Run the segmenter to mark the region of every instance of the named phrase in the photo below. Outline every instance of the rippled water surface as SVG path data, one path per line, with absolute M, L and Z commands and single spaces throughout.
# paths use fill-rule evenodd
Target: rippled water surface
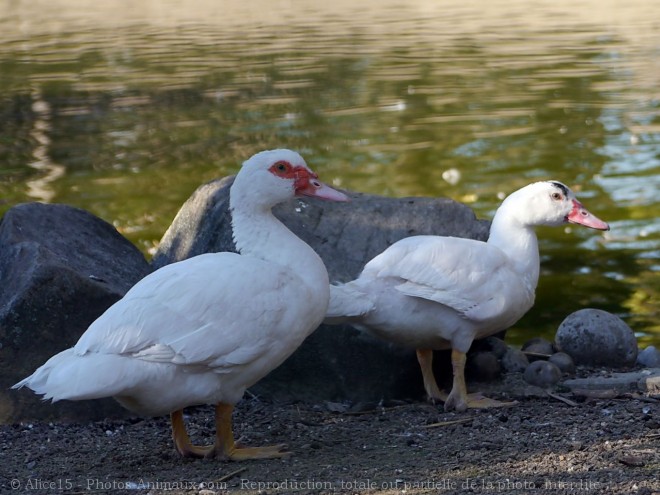
M 598 1 L 445 0 L 372 1 L 174 1 L 119 2 L 15 0 L 0 3 L 0 213 L 25 200 L 63 202 L 84 208 L 111 222 L 147 254 L 151 252 L 180 206 L 201 182 L 236 172 L 241 161 L 262 148 L 288 147 L 300 150 L 324 180 L 348 189 L 392 196 L 443 195 L 468 203 L 481 217 L 490 218 L 504 195 L 534 180 L 553 178 L 571 185 L 591 211 L 610 222 L 612 230 L 605 234 L 581 228 L 541 229 L 542 275 L 535 308 L 510 333 L 517 342 L 537 333 L 551 337 L 564 316 L 583 307 L 599 307 L 619 314 L 634 328 L 642 342 L 660 344 L 659 302 L 660 200 L 660 3 L 654 0 Z

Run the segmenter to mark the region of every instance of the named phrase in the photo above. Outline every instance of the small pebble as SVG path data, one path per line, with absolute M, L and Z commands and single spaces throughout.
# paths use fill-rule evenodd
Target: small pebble
M 342 403 L 327 401 L 325 401 L 325 406 L 328 411 L 338 413 L 344 413 L 349 409 L 349 405 Z
M 559 368 L 562 373 L 571 375 L 575 373 L 575 365 L 572 358 L 568 354 L 561 352 L 556 352 L 547 360 L 551 363 L 555 365 Z
M 633 455 L 624 455 L 618 458 L 618 461 L 627 466 L 634 467 L 641 467 L 645 465 L 645 460 L 641 456 Z
M 359 413 L 368 411 L 372 411 L 378 408 L 378 402 L 365 402 L 361 401 L 354 404 L 347 409 L 347 412 L 355 413 Z
M 491 352 L 480 352 L 469 357 L 469 361 L 470 375 L 474 380 L 487 382 L 491 381 L 498 377 L 502 371 L 497 357 Z
M 572 441 L 570 444 L 571 450 L 578 451 L 582 450 L 584 449 L 584 445 L 582 442 L 578 441 Z
M 508 347 L 504 341 L 496 337 L 490 336 L 492 337 L 488 337 L 482 341 L 485 349 L 491 351 L 499 360 L 507 353 Z
M 543 355 L 548 356 L 552 355 L 555 351 L 553 344 L 549 341 L 540 337 L 536 337 L 524 343 L 521 350 L 528 353 Z M 530 362 L 532 362 L 544 358 L 541 356 L 537 356 L 526 354 Z
M 528 365 L 529 365 L 529 361 L 527 357 L 521 350 L 510 347 L 502 358 L 501 360 L 501 364 L 504 370 L 509 373 L 516 372 L 524 372 Z
M 525 381 L 533 385 L 543 388 L 549 388 L 558 383 L 561 378 L 561 372 L 557 366 L 547 361 L 538 360 L 531 363 L 525 371 L 523 377 Z

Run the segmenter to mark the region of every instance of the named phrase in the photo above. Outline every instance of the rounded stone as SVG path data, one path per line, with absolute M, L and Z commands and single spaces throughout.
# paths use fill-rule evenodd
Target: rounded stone
M 559 350 L 571 356 L 576 364 L 589 365 L 602 365 L 610 367 L 625 367 L 634 365 L 637 357 L 637 343 L 632 329 L 622 320 L 618 317 L 605 311 L 596 309 L 582 309 L 571 314 L 561 323 L 555 337 L 555 342 Z
M 523 344 L 522 351 L 525 352 L 530 362 L 541 359 L 545 359 L 555 352 L 555 348 L 551 342 L 541 337 L 536 337 L 529 340 Z
M 547 360 L 551 363 L 555 365 L 559 368 L 561 372 L 567 374 L 571 374 L 571 375 L 575 373 L 575 365 L 573 359 L 567 354 L 563 352 L 556 352 Z
M 493 353 L 497 359 L 501 359 L 505 354 L 507 352 L 508 348 L 507 344 L 501 339 L 496 337 L 491 336 L 479 341 L 483 343 L 485 349 Z
M 554 386 L 561 378 L 562 374 L 559 368 L 554 364 L 547 361 L 538 360 L 531 363 L 524 372 L 523 377 L 525 381 L 533 385 L 543 388 L 549 388 Z
M 487 382 L 495 379 L 500 375 L 501 369 L 498 359 L 492 352 L 479 352 L 468 357 L 470 358 L 468 363 L 470 375 L 474 380 Z
M 641 365 L 646 367 L 653 368 L 660 367 L 660 351 L 656 347 L 651 345 L 640 351 L 637 356 L 637 363 Z
M 504 355 L 501 360 L 501 364 L 503 368 L 506 372 L 524 372 L 527 367 L 528 367 L 529 363 L 528 357 L 520 350 L 515 348 L 510 347 Z

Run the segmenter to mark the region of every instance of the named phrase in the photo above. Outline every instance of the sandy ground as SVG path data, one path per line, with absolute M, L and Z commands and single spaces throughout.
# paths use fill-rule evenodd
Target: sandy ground
M 235 430 L 245 444 L 261 445 L 286 442 L 293 454 L 287 459 L 234 462 L 211 459 L 182 459 L 173 449 L 168 418 L 135 419 L 81 424 L 24 424 L 0 426 L 0 493 L 62 493 L 241 494 L 274 493 L 318 494 L 331 493 L 378 493 L 398 494 L 447 493 L 558 494 L 563 493 L 660 494 L 660 400 L 642 396 L 630 396 L 612 399 L 582 399 L 566 395 L 573 404 L 551 397 L 518 397 L 518 405 L 503 409 L 447 413 L 440 406 L 417 401 L 368 405 L 273 403 L 249 396 L 238 405 L 234 417 Z M 191 408 L 186 419 L 195 443 L 210 443 L 214 431 L 212 407 Z

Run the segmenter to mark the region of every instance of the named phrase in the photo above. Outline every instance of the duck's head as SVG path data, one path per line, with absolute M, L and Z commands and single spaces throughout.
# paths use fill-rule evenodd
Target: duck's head
M 235 207 L 236 202 L 248 202 L 256 207 L 270 208 L 295 196 L 309 196 L 334 201 L 349 201 L 348 197 L 344 194 L 331 188 L 318 180 L 318 176 L 307 165 L 304 159 L 296 152 L 285 149 L 279 149 L 260 152 L 254 155 L 245 162 L 237 175 L 231 190 L 232 203 Z
M 544 181 L 530 184 L 511 194 L 501 205 L 509 214 L 513 215 L 527 225 L 533 226 L 544 225 L 554 226 L 569 222 L 600 230 L 609 230 L 609 225 L 588 211 L 565 184 L 557 181 Z

